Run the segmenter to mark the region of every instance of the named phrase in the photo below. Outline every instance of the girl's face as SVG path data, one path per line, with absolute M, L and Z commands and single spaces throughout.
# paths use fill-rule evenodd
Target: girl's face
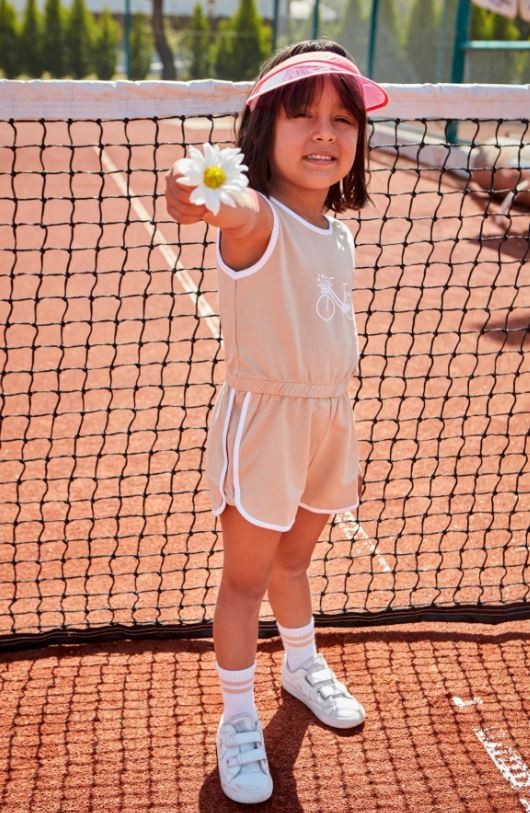
M 351 169 L 356 153 L 358 134 L 358 124 L 352 112 L 345 107 L 329 77 L 325 77 L 321 94 L 316 94 L 308 106 L 296 111 L 290 117 L 281 107 L 275 122 L 271 162 L 272 172 L 271 193 L 295 193 L 315 198 L 322 195 L 324 200 L 330 187 L 344 178 Z

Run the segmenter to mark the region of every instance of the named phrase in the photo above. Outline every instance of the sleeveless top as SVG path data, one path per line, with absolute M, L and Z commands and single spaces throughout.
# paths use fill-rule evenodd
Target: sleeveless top
M 225 349 L 227 384 L 235 390 L 312 397 L 332 397 L 346 392 L 350 378 L 357 368 L 359 355 L 357 334 L 351 296 L 354 261 L 354 241 L 348 226 L 329 216 L 327 228 L 316 227 L 274 198 L 266 199 L 271 206 L 273 217 L 273 229 L 265 252 L 255 264 L 243 270 L 234 271 L 223 261 L 220 235 L 217 244 L 219 302 Z

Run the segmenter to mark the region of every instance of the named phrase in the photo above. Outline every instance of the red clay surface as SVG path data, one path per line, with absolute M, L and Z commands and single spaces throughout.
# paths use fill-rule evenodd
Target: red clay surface
M 530 627 L 527 623 L 496 628 L 439 625 L 318 633 L 319 647 L 338 674 L 344 677 L 366 707 L 367 718 L 362 730 L 335 732 L 321 725 L 303 705 L 281 690 L 279 676 L 282 653 L 278 638 L 259 643 L 256 698 L 265 728 L 265 738 L 275 786 L 272 801 L 247 809 L 291 813 L 520 813 L 530 805 L 529 669 L 530 665 Z M 218 781 L 215 752 L 215 733 L 221 709 L 211 641 L 143 642 L 56 647 L 4 656 L 0 665 L 0 806 L 7 813 L 149 813 L 233 811 L 244 809 L 224 797 Z

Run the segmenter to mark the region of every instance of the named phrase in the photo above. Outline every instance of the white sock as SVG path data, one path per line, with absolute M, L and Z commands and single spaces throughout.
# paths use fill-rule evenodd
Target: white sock
M 258 716 L 254 700 L 254 676 L 256 668 L 256 663 L 247 668 L 242 670 L 226 670 L 215 664 L 218 674 L 224 703 L 223 720 L 227 721 L 236 714 L 247 713 L 252 715 L 256 720 Z
M 313 617 L 307 625 L 300 628 L 286 628 L 277 623 L 278 628 L 281 635 L 283 645 L 286 653 L 288 665 L 291 671 L 295 671 L 307 660 L 317 654 L 314 627 L 314 620 Z

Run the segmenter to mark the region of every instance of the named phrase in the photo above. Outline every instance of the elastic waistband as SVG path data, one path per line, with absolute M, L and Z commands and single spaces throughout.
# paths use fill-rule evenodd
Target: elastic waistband
M 333 384 L 318 384 L 264 380 L 240 376 L 236 373 L 228 371 L 226 381 L 228 386 L 238 391 L 285 396 L 309 398 L 331 398 L 341 396 L 348 392 L 348 381 L 340 382 Z

